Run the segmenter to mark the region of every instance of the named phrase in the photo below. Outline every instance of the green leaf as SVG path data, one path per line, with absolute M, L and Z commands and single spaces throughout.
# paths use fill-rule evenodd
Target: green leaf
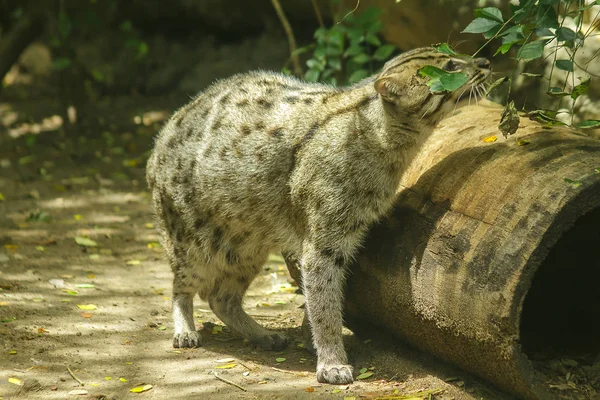
M 555 64 L 558 69 L 570 72 L 573 72 L 573 61 L 571 60 L 557 60 Z
M 572 92 L 571 95 L 572 99 L 576 100 L 580 95 L 584 94 L 588 91 L 590 82 L 590 78 L 588 76 L 588 78 L 584 80 L 578 85 L 574 87 Z
M 517 55 L 517 59 L 528 61 L 535 59 L 540 58 L 543 54 L 544 47 L 546 43 L 546 40 L 540 40 L 528 43 L 521 47 Z
M 600 120 L 585 120 L 583 121 L 582 121 L 577 124 L 576 125 L 577 128 L 585 129 L 594 128 L 600 128 Z
M 375 373 L 372 372 L 365 372 L 360 374 L 355 378 L 358 380 L 362 380 L 366 379 L 370 377 Z
M 58 28 L 59 36 L 63 39 L 67 38 L 70 34 L 72 30 L 72 23 L 70 19 L 66 13 L 62 12 L 60 12 L 58 16 Z
M 494 7 L 485 7 L 487 8 L 475 9 L 474 12 L 474 16 L 477 17 L 493 20 L 502 23 L 504 22 L 502 15 L 502 13 L 498 8 Z
M 566 183 L 570 184 L 573 188 L 577 188 L 577 187 L 581 186 L 582 183 L 578 181 L 570 179 L 565 177 L 564 180 Z
M 55 59 L 52 63 L 52 67 L 53 69 L 58 71 L 63 70 L 71 66 L 71 59 L 70 59 L 66 57 L 60 57 Z
M 545 93 L 548 95 L 554 97 L 562 97 L 570 95 L 570 93 L 565 92 L 560 88 L 556 87 L 552 87 Z
M 286 361 L 286 358 L 280 357 L 279 357 L 275 359 L 277 361 L 275 362 L 281 363 Z
M 453 91 L 463 86 L 468 80 L 468 75 L 459 72 L 457 73 L 449 73 L 444 75 L 440 77 L 440 81 L 443 85 L 445 90 L 449 91 Z
M 362 53 L 364 50 L 361 46 L 356 44 L 352 44 L 344 53 L 344 57 L 350 57 L 355 56 Z
M 526 72 L 522 72 L 519 74 L 524 76 L 531 77 L 537 77 L 535 78 L 543 77 L 543 74 L 531 73 Z
M 496 21 L 484 18 L 475 18 L 461 33 L 483 33 L 487 32 L 492 29 L 501 25 L 502 24 Z
M 359 54 L 353 58 L 353 61 L 358 64 L 362 64 L 367 63 L 370 59 L 369 55 L 365 54 L 366 53 L 362 53 L 360 54 Z
M 324 70 L 326 65 L 325 61 L 321 60 L 314 59 L 310 59 L 306 61 L 306 65 L 311 69 L 322 71 Z
M 509 81 L 509 78 L 506 76 L 503 77 L 498 79 L 491 84 L 487 89 L 485 94 L 486 96 L 493 90 L 498 87 L 502 84 L 507 81 Z
M 75 238 L 75 242 L 79 245 L 86 247 L 96 247 L 97 245 L 97 243 L 95 241 L 88 238 L 78 236 L 76 237 Z
M 559 28 L 558 16 L 552 4 L 548 6 L 540 6 L 537 8 L 536 21 L 536 26 L 539 30 L 539 28 L 551 28 L 555 29 Z
M 337 71 L 341 71 L 342 67 L 341 60 L 338 58 L 329 58 L 328 61 L 328 65 L 333 69 Z
M 449 55 L 455 55 L 457 54 L 451 47 L 448 43 L 439 43 L 432 46 L 433 47 L 438 51 Z
M 448 73 L 448 72 L 436 67 L 429 65 L 427 65 L 418 70 L 418 71 L 421 76 L 433 78 L 439 78 L 443 75 Z
M 383 61 L 388 59 L 395 49 L 395 46 L 390 44 L 386 44 L 378 48 L 373 55 L 374 60 Z
M 574 39 L 575 39 L 576 35 L 574 31 L 569 28 L 565 27 L 561 27 L 556 30 L 555 34 L 559 42 L 562 41 L 570 41 Z
M 369 76 L 370 74 L 368 70 L 364 69 L 360 69 L 353 72 L 348 79 L 349 84 L 350 83 L 355 83 Z
M 518 43 L 516 40 L 515 42 L 505 43 L 500 46 L 495 53 L 494 55 L 495 57 L 498 53 L 505 54 L 512 48 L 512 46 Z
M 367 34 L 365 37 L 366 41 L 370 44 L 374 46 L 378 47 L 382 45 L 381 41 L 377 36 L 376 34 L 372 33 L 367 33 Z

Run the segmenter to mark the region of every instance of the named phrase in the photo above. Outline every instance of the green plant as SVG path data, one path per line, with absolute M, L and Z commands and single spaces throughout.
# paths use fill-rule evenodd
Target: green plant
M 567 125 L 555 118 L 560 113 L 570 113 L 570 125 L 574 125 L 575 107 L 578 98 L 587 92 L 591 78 L 586 74 L 589 63 L 600 55 L 600 50 L 596 51 L 582 65 L 576 61 L 576 54 L 582 47 L 586 39 L 598 31 L 600 11 L 584 28 L 584 15 L 593 5 L 600 5 L 600 0 L 597 0 L 586 5 L 584 0 L 521 0 L 518 5 L 510 5 L 510 16 L 506 21 L 499 8 L 491 7 L 475 9 L 474 14 L 475 18 L 462 32 L 482 34 L 487 41 L 473 56 L 495 39 L 502 39 L 494 55 L 506 54 L 513 48 L 518 48 L 516 59 L 526 63 L 536 60 L 551 59 L 552 65 L 548 75 L 526 73 L 522 74 L 535 79 L 545 79 L 547 83 L 546 95 L 559 99 L 555 110 L 535 110 L 527 115 L 549 126 L 554 125 Z M 600 127 L 600 120 L 584 120 L 574 126 L 581 128 L 593 128 Z M 561 86 L 553 86 L 555 70 L 562 70 L 567 74 Z M 545 48 L 550 48 L 550 54 L 543 59 Z M 560 107 L 565 99 L 568 107 L 561 109 Z M 587 75 L 587 77 L 576 80 L 576 75 Z M 559 58 L 562 49 L 567 58 Z
M 309 58 L 306 62 L 308 69 L 303 77 L 308 81 L 313 82 L 322 81 L 333 85 L 357 82 L 378 70 L 394 51 L 395 47 L 390 44 L 383 44 L 377 34 L 384 28 L 380 18 L 382 10 L 374 7 L 370 7 L 360 14 L 349 13 L 343 20 L 328 28 L 322 27 L 316 30 L 314 35 L 315 43 L 296 50 L 293 55 L 308 54 Z

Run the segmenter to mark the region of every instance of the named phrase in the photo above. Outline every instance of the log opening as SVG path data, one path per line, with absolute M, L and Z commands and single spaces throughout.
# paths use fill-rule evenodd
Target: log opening
M 566 231 L 552 248 L 536 272 L 524 302 L 520 326 L 520 337 L 523 352 L 531 359 L 566 358 L 589 357 L 594 360 L 600 353 L 600 291 L 598 287 L 600 280 L 600 207 L 578 219 L 572 228 Z

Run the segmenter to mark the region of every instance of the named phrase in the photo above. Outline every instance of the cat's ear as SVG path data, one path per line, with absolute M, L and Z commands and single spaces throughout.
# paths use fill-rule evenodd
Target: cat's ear
M 401 93 L 400 87 L 398 86 L 393 78 L 388 76 L 384 76 L 377 79 L 374 85 L 375 89 L 381 96 L 385 100 L 389 102 L 393 102 Z

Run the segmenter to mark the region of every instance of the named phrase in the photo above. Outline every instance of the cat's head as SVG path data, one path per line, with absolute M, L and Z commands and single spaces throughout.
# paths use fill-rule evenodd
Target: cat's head
M 476 96 L 482 94 L 483 82 L 491 75 L 490 62 L 484 58 L 474 58 L 455 56 L 451 56 L 432 48 L 419 48 L 402 54 L 387 62 L 375 81 L 375 88 L 389 108 L 403 116 L 416 117 L 428 121 L 436 122 L 454 108 L 457 101 L 465 94 L 470 95 L 473 90 Z M 448 72 L 462 72 L 468 76 L 467 82 L 457 89 L 451 92 L 432 93 L 427 83 L 430 78 L 421 75 L 419 71 L 428 64 Z

